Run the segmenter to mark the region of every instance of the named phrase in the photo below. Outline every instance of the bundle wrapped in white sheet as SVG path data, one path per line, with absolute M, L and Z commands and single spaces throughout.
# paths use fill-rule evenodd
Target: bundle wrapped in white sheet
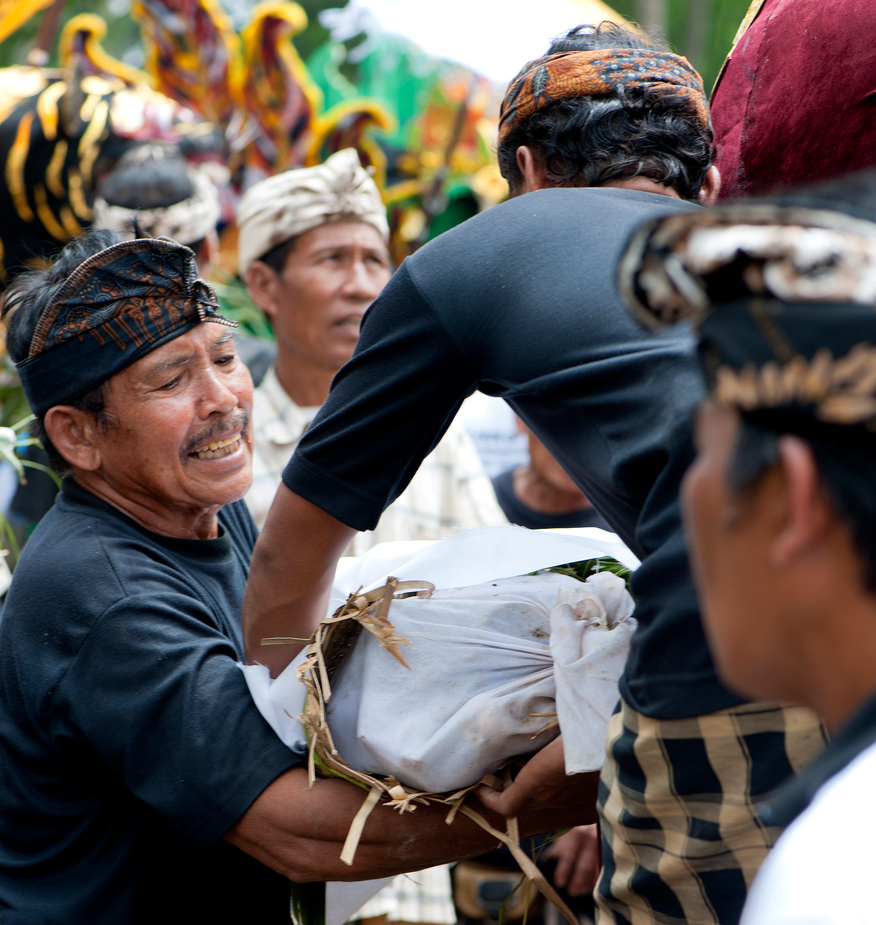
M 532 753 L 560 733 L 556 720 L 558 688 L 568 687 L 562 675 L 556 678 L 555 649 L 563 660 L 563 671 L 574 671 L 582 656 L 597 673 L 602 687 L 584 687 L 582 701 L 566 714 L 576 725 L 571 738 L 588 743 L 579 751 L 590 756 L 589 764 L 576 770 L 595 770 L 601 765 L 605 721 L 617 698 L 616 681 L 622 668 L 631 624 L 625 619 L 609 632 L 604 622 L 580 621 L 576 614 L 594 615 L 607 613 L 601 595 L 615 582 L 628 600 L 622 579 L 604 572 L 601 581 L 588 584 L 552 571 L 434 592 L 428 600 L 417 597 L 393 601 L 388 615 L 396 634 L 412 644 L 401 649 L 407 668 L 370 632 L 363 632 L 331 684 L 332 694 L 325 713 L 338 754 L 354 768 L 376 775 L 392 776 L 417 791 L 440 793 L 472 785 L 512 756 Z M 616 656 L 606 661 L 594 655 L 603 652 L 610 637 Z M 552 619 L 560 621 L 562 642 L 552 637 Z M 576 702 L 577 691 L 566 690 L 563 702 Z
M 583 582 L 555 572 L 522 573 L 567 562 L 608 555 L 635 567 L 636 560 L 612 535 L 590 529 L 585 537 L 549 534 L 508 527 L 469 531 L 428 546 L 404 544 L 404 552 L 381 551 L 373 557 L 377 585 L 386 580 L 385 565 L 402 577 L 426 579 L 439 586 L 429 597 L 394 599 L 387 615 L 396 635 L 410 643 L 399 648 L 407 668 L 370 632 L 364 629 L 332 679 L 326 714 L 337 754 L 352 768 L 372 775 L 394 777 L 410 788 L 434 794 L 468 787 L 512 756 L 532 753 L 562 731 L 568 773 L 599 769 L 604 758 L 604 738 L 608 719 L 618 698 L 617 685 L 635 623 L 631 618 L 633 603 L 621 578 L 603 571 Z M 264 715 L 290 746 L 304 750 L 304 735 L 293 719 L 302 711 L 303 687 L 290 677 L 305 654 L 271 685 L 259 668 L 246 669 L 251 690 Z M 367 576 L 367 556 L 346 566 L 357 582 Z M 482 578 L 457 587 L 454 578 Z

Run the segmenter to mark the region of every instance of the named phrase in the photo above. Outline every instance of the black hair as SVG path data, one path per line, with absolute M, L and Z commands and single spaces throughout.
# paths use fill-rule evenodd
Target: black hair
M 868 591 L 876 594 L 876 493 L 873 489 L 874 450 L 865 446 L 852 445 L 826 437 L 799 436 L 809 446 L 815 459 L 821 481 L 838 516 L 850 533 L 863 564 L 863 582 Z M 778 443 L 780 432 L 749 420 L 743 414 L 728 470 L 728 482 L 732 492 L 738 496 L 755 487 L 766 473 L 779 459 Z
M 89 232 L 74 239 L 61 250 L 55 262 L 46 268 L 26 271 L 16 278 L 12 289 L 5 294 L 1 319 L 5 326 L 5 343 L 7 352 L 13 363 L 19 363 L 27 358 L 34 333 L 42 313 L 48 308 L 71 273 L 90 256 L 123 239 L 116 231 L 102 229 Z M 104 383 L 66 403 L 93 416 L 99 427 L 106 428 L 111 418 L 106 410 Z M 31 431 L 40 441 L 47 454 L 51 466 L 56 473 L 63 476 L 70 472 L 69 464 L 53 445 L 45 429 L 44 415 L 39 415 L 31 426 Z
M 195 186 L 189 174 L 186 162 L 182 157 L 161 156 L 153 158 L 147 158 L 139 162 L 124 163 L 112 172 L 100 183 L 99 192 L 107 203 L 124 208 L 144 210 L 165 208 L 192 197 L 195 192 Z
M 296 236 L 286 240 L 275 246 L 265 254 L 258 258 L 259 261 L 266 264 L 279 275 L 282 271 L 289 253 L 294 249 L 297 238 Z
M 533 148 L 540 157 L 551 183 L 557 186 L 600 186 L 607 182 L 640 176 L 674 188 L 682 198 L 696 201 L 714 157 L 712 129 L 703 126 L 690 97 L 652 88 L 630 88 L 611 95 L 573 97 L 552 102 L 515 128 L 496 148 L 500 169 L 514 195 L 524 181 L 515 156 L 521 144 Z M 547 53 L 622 48 L 667 51 L 665 44 L 627 27 L 605 21 L 597 26 L 581 25 L 553 41 Z

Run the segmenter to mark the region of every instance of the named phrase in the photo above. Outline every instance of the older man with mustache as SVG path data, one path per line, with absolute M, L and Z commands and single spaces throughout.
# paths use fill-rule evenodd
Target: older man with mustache
M 320 780 L 310 789 L 303 758 L 282 744 L 253 704 L 238 664 L 244 656 L 239 613 L 256 529 L 241 499 L 251 482 L 250 414 L 253 384 L 232 343 L 232 323 L 217 315 L 213 291 L 198 277 L 193 251 L 168 239 L 121 240 L 104 230 L 71 242 L 52 268 L 32 274 L 6 302 L 7 340 L 53 466 L 66 477 L 58 501 L 30 539 L 17 568 L 0 625 L 0 917 L 5 925 L 44 922 L 276 923 L 289 921 L 289 881 L 379 878 L 481 852 L 492 842 L 487 834 L 463 819 L 449 839 L 443 812 L 420 806 L 414 819 L 387 812 L 372 813 L 351 868 L 339 861 L 343 841 L 362 800 L 361 791 L 342 780 Z M 541 817 L 538 826 L 559 828 L 560 820 Z

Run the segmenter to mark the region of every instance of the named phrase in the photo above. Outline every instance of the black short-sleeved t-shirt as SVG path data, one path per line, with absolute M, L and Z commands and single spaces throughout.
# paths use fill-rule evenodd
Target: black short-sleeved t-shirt
M 179 540 L 153 534 L 68 479 L 55 505 L 33 534 L 17 567 L 0 624 L 0 919 L 4 925 L 63 923 L 288 923 L 288 881 L 221 839 L 269 783 L 300 760 L 282 744 L 255 707 L 237 663 L 244 658 L 239 610 L 256 530 L 242 501 L 220 511 L 220 537 L 212 540 Z
M 644 561 L 634 579 L 639 624 L 620 689 L 629 703 L 647 715 L 668 718 L 706 713 L 740 703 L 718 680 L 700 625 L 680 520 L 679 484 L 692 456 L 692 413 L 702 394 L 689 330 L 675 330 L 655 336 L 641 329 L 622 305 L 616 282 L 618 260 L 631 233 L 647 219 L 699 207 L 660 195 L 620 189 L 551 189 L 527 194 L 498 206 L 441 235 L 407 260 L 366 314 L 355 356 L 337 375 L 332 392 L 283 473 L 286 486 L 349 525 L 361 530 L 373 528 L 382 511 L 401 491 L 454 416 L 464 398 L 476 389 L 504 399 L 575 479 L 596 509 Z
M 491 479 L 498 503 L 510 523 L 533 529 L 558 529 L 588 527 L 597 527 L 603 529 L 610 529 L 605 521 L 593 507 L 561 514 L 548 514 L 537 511 L 527 505 L 516 496 L 514 489 L 514 469 L 507 469 Z

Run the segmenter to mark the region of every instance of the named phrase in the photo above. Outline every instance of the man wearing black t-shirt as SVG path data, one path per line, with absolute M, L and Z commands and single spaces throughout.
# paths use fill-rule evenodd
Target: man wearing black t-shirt
M 498 159 L 514 198 L 440 236 L 406 261 L 366 315 L 357 352 L 337 376 L 331 394 L 289 464 L 256 550 L 243 614 L 247 655 L 280 671 L 294 653 L 261 648 L 262 637 L 306 634 L 321 611 L 335 561 L 354 529 L 369 529 L 404 485 L 473 390 L 503 397 L 574 479 L 607 522 L 643 560 L 633 579 L 638 623 L 621 689 L 622 701 L 610 724 L 600 790 L 604 865 L 596 895 L 603 921 L 735 923 L 749 883 L 776 835 L 757 821 L 753 802 L 812 757 L 822 743 L 819 721 L 806 711 L 742 702 L 719 681 L 703 637 L 679 514 L 678 490 L 692 455 L 691 417 L 702 392 L 685 330 L 650 337 L 627 315 L 614 279 L 624 246 L 636 227 L 655 217 L 687 213 L 712 200 L 719 185 L 711 163 L 711 132 L 700 80 L 685 60 L 648 44 L 639 35 L 604 27 L 556 41 L 547 57 L 528 64 L 508 88 L 500 121 Z M 506 793 L 483 792 L 489 806 L 511 815 L 523 807 L 571 807 L 590 798 L 587 775 L 566 778 L 560 740 L 535 755 Z
M 251 377 L 234 352 L 231 323 L 217 314 L 215 295 L 199 277 L 192 251 L 167 239 L 120 241 L 114 232 L 99 231 L 70 242 L 52 268 L 21 278 L 5 301 L 6 339 L 52 465 L 66 477 L 56 504 L 36 529 L 17 566 L 0 624 L 0 920 L 6 925 L 57 923 L 228 925 L 289 922 L 289 877 L 297 881 L 378 878 L 481 853 L 494 840 L 464 818 L 449 837 L 441 808 L 419 807 L 416 815 L 373 812 L 351 868 L 339 860 L 343 842 L 363 799 L 362 791 L 342 780 L 319 780 L 309 789 L 304 757 L 285 747 L 251 700 L 239 663 L 245 653 L 238 619 L 256 530 L 241 498 L 251 482 Z M 561 826 L 558 815 L 536 820 L 540 832 Z

